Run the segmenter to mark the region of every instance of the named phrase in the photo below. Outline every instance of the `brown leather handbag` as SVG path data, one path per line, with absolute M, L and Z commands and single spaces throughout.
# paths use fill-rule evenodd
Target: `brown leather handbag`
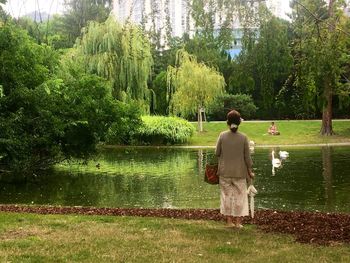
M 219 184 L 219 177 L 217 173 L 218 171 L 218 164 L 206 164 L 204 179 L 205 182 L 211 184 Z

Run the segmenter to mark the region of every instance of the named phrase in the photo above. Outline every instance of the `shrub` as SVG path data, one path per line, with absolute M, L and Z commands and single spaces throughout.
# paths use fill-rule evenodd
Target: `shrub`
M 129 125 L 138 128 L 135 123 L 141 123 L 137 107 L 133 107 L 117 101 L 112 97 L 110 89 L 104 80 L 94 75 L 85 75 L 68 87 L 60 80 L 49 81 L 34 89 L 22 88 L 16 88 L 8 95 L 0 97 L 0 170 L 5 170 L 28 173 L 39 170 L 46 169 L 63 160 L 73 158 L 87 158 L 94 152 L 97 142 L 105 140 L 107 132 L 111 126 L 118 127 L 119 138 L 128 138 Z
M 236 95 L 229 94 L 225 94 L 219 97 L 218 97 L 216 102 L 212 108 L 208 112 L 208 118 L 211 120 L 217 120 L 219 121 L 226 120 L 227 113 L 231 110 L 234 109 L 240 112 L 242 117 L 246 119 L 252 118 L 256 112 L 257 108 L 254 104 L 253 100 L 250 95 L 242 94 L 234 94 Z
M 186 143 L 194 133 L 195 129 L 194 126 L 187 121 L 183 119 L 176 117 L 150 116 L 143 116 L 142 118 L 143 124 L 138 130 L 135 136 L 139 143 L 146 144 L 154 144 L 158 145 L 165 144 L 173 144 Z
M 119 107 L 118 108 L 118 112 L 117 116 L 121 116 L 115 120 L 109 128 L 107 132 L 105 142 L 108 144 L 113 144 L 126 145 L 133 144 L 134 138 L 136 132 L 142 124 L 140 116 L 139 107 L 137 107 L 133 103 L 129 104 L 118 102 Z
M 43 169 L 47 168 L 57 161 L 63 159 L 61 148 L 66 126 L 66 122 L 56 113 L 63 104 L 59 104 L 56 95 L 49 96 L 45 90 L 38 88 L 33 90 L 25 88 L 17 88 L 11 92 L 10 96 L 3 96 L 0 100 L 0 157 L 0 169 L 9 170 L 19 172 L 30 172 L 34 170 Z

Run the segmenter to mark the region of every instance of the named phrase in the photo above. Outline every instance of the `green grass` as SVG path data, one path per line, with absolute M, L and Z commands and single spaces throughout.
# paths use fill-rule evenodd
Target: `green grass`
M 350 245 L 338 244 L 332 247 L 321 247 L 296 243 L 291 236 L 276 234 L 267 234 L 257 230 L 255 226 L 247 226 L 241 230 L 225 229 L 221 222 L 180 220 L 155 218 L 121 217 L 45 215 L 0 213 L 0 262 L 161 262 L 267 262 L 271 263 L 276 262 L 350 262 Z
M 333 129 L 336 134 L 333 136 L 323 136 L 319 135 L 321 125 L 321 121 L 278 121 L 276 122 L 278 129 L 282 134 L 278 136 L 272 136 L 267 134 L 268 127 L 270 126 L 270 122 L 255 122 L 245 121 L 240 126 L 239 130 L 245 134 L 258 145 L 278 145 L 313 144 L 336 143 L 343 143 L 345 142 L 350 143 L 350 121 L 333 121 Z M 196 132 L 189 144 L 194 146 L 198 145 L 203 146 L 215 146 L 218 135 L 227 129 L 227 126 L 225 122 L 213 123 L 204 123 L 204 132 L 200 133 Z M 195 126 L 198 124 L 194 123 L 192 124 Z

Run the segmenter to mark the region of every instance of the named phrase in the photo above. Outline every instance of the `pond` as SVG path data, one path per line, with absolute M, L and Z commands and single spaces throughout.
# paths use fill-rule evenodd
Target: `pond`
M 115 207 L 172 208 L 219 208 L 219 189 L 217 185 L 209 185 L 203 182 L 203 167 L 207 160 L 212 160 L 215 149 L 134 148 L 102 149 L 98 156 L 86 165 L 80 164 L 67 164 L 58 166 L 48 174 L 33 177 L 23 181 L 14 181 L 0 176 L 0 204 L 24 204 L 78 206 Z M 256 207 L 261 208 L 288 210 L 297 210 L 337 212 L 350 212 L 350 147 L 322 147 L 317 148 L 275 148 L 275 159 L 280 149 L 289 151 L 289 157 L 282 160 L 282 166 L 273 169 L 271 155 L 272 149 L 256 148 L 252 156 L 254 161 L 254 168 L 256 175 L 255 186 L 259 192 L 256 198 Z

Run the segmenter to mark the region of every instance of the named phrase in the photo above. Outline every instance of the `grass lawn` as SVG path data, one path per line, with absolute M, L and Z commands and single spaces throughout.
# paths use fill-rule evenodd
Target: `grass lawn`
M 332 247 L 324 247 L 295 243 L 291 236 L 276 234 L 266 234 L 249 225 L 241 230 L 226 229 L 220 222 L 131 217 L 44 215 L 8 213 L 0 213 L 0 262 L 7 262 L 166 262 L 277 262 L 350 262 L 350 245 L 338 244 Z
M 336 134 L 333 136 L 320 136 L 319 133 L 321 125 L 321 121 L 277 121 L 275 122 L 282 135 L 276 136 L 272 136 L 267 134 L 268 127 L 270 126 L 270 122 L 260 122 L 248 121 L 242 122 L 239 130 L 245 134 L 258 145 L 272 145 L 307 144 L 341 143 L 345 142 L 350 143 L 350 121 L 344 121 L 341 120 L 333 122 L 333 129 Z M 204 123 L 204 132 L 200 133 L 196 132 L 189 143 L 188 145 L 215 146 L 217 138 L 221 131 L 227 130 L 227 126 L 225 122 L 210 122 L 208 123 Z M 192 124 L 197 127 L 196 123 Z

